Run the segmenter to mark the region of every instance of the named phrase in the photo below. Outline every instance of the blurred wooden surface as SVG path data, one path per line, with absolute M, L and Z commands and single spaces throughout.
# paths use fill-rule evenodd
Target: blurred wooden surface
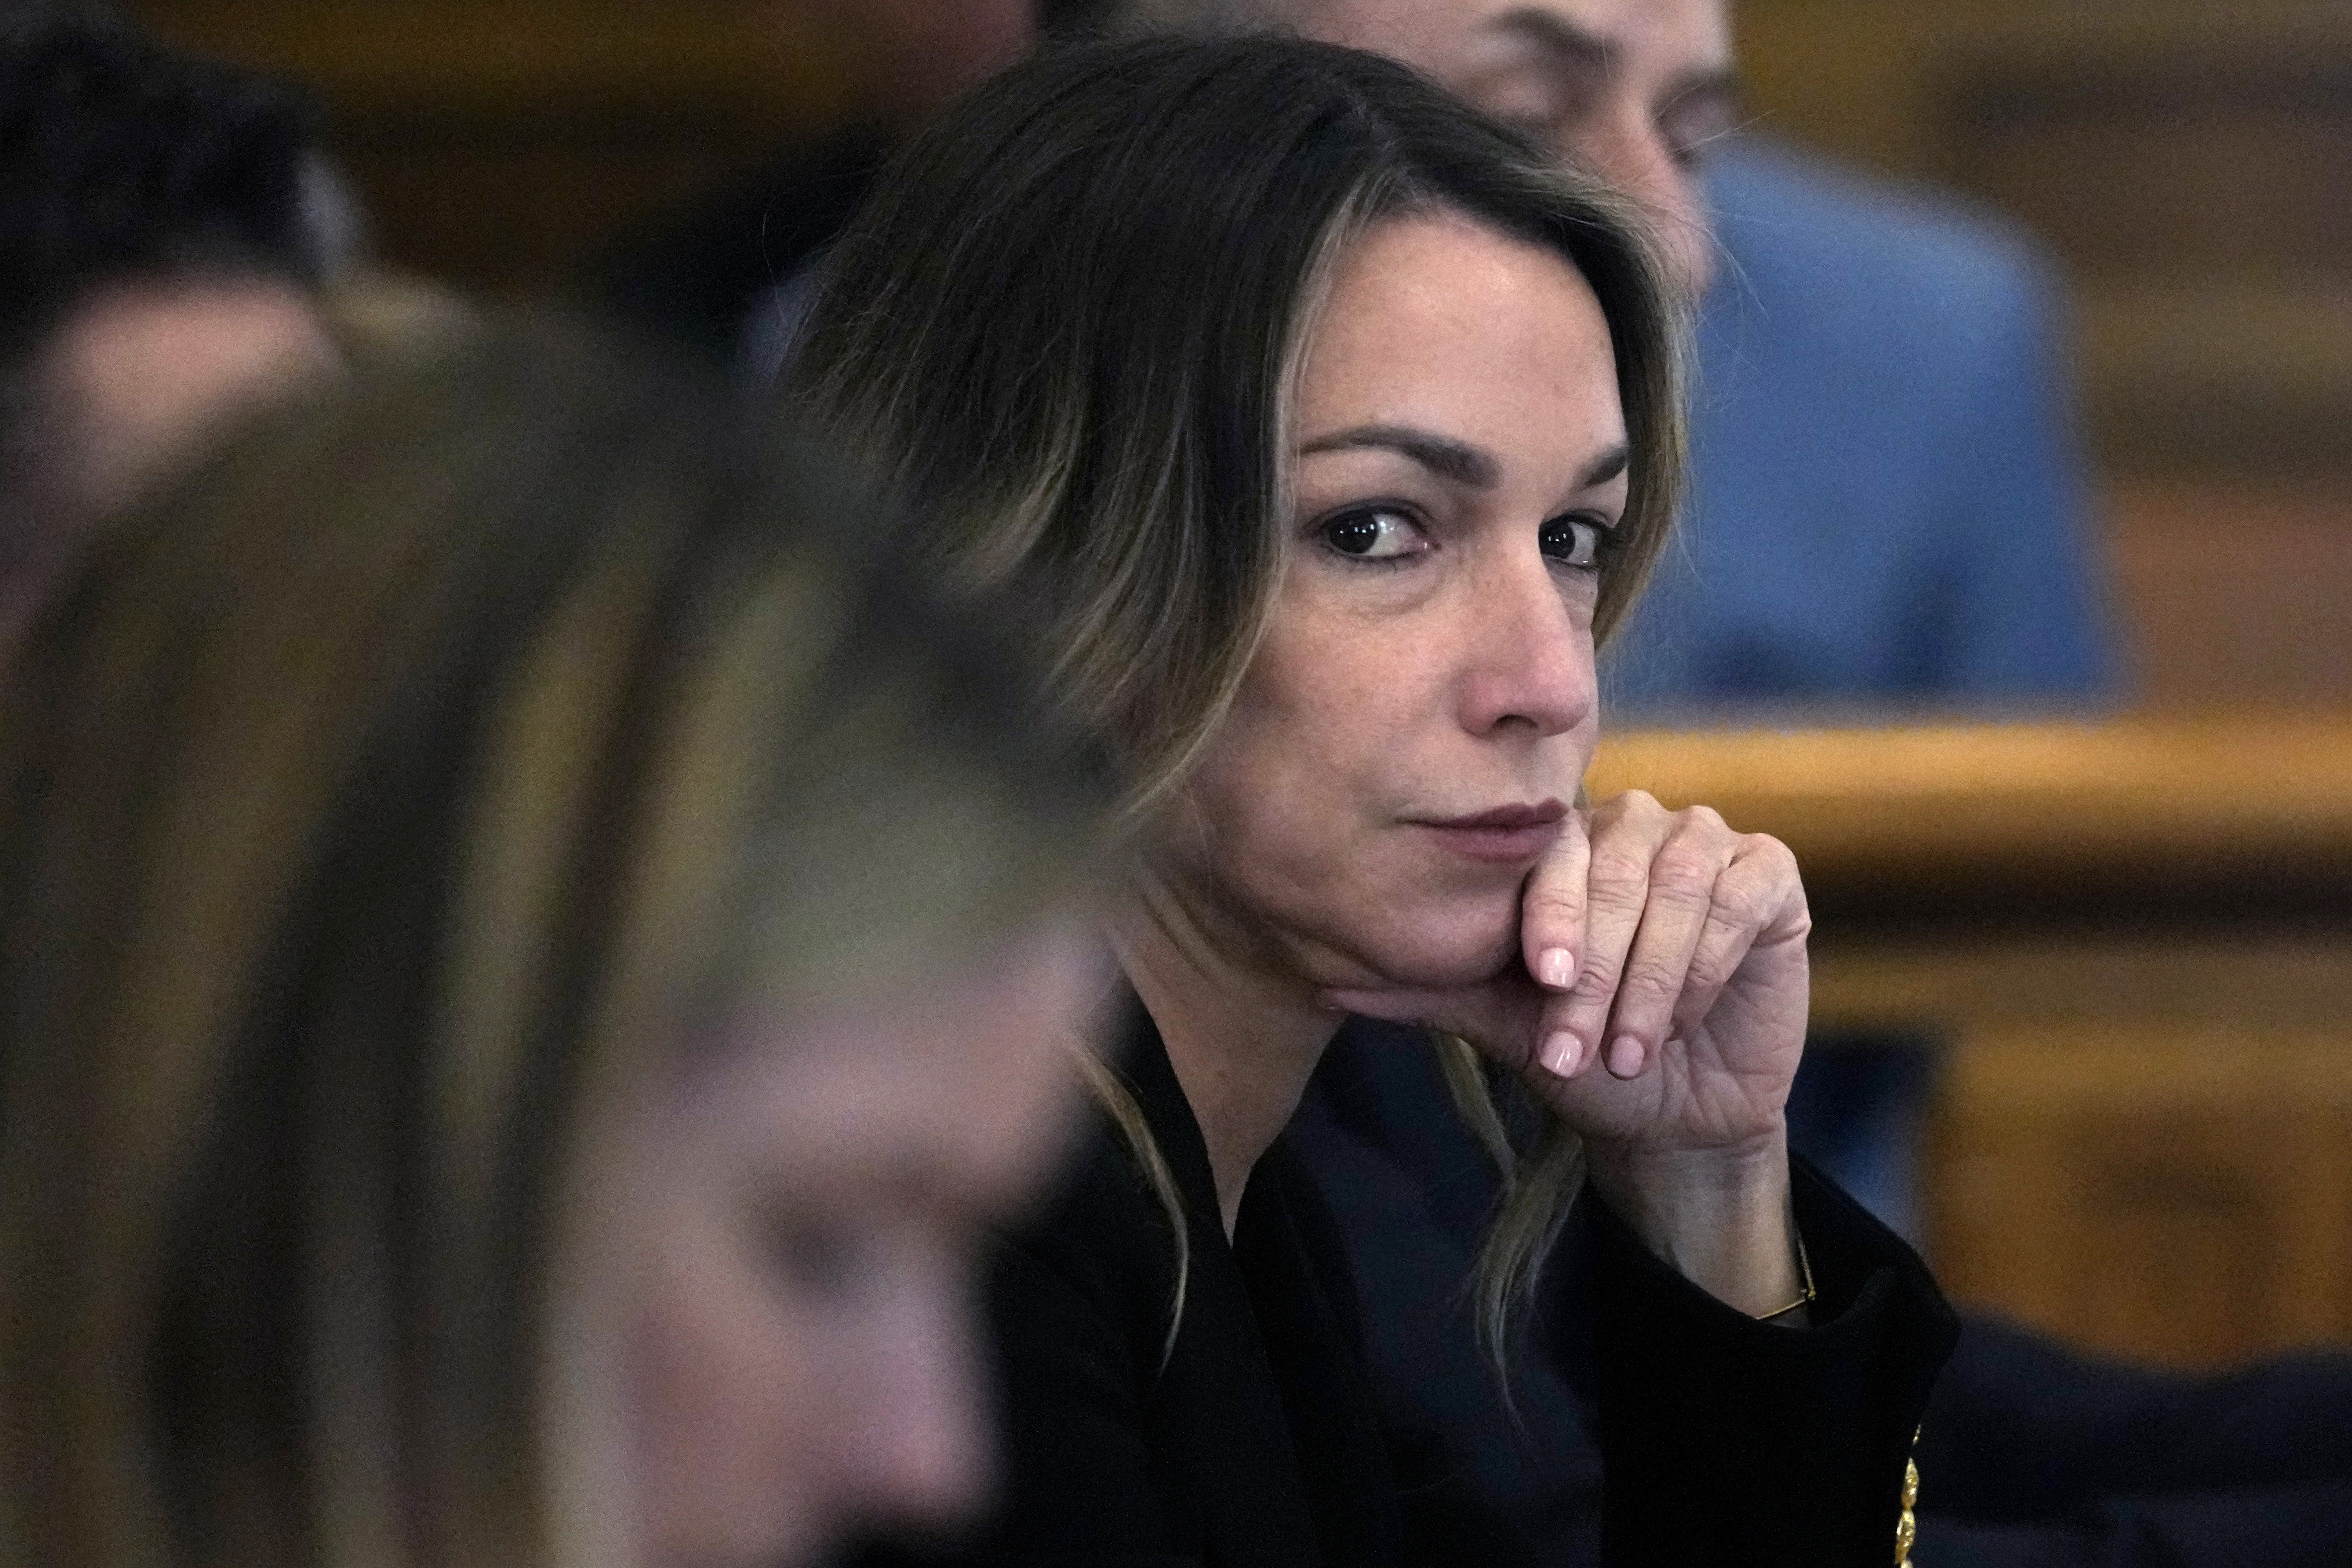
M 1832 731 L 1652 731 L 1613 737 L 1592 777 L 1596 795 L 1645 787 L 1672 805 L 1701 802 L 1782 838 L 1801 856 L 1824 908 L 1865 904 L 1883 914 L 1897 902 L 1915 916 L 1940 920 L 1990 900 L 2013 919 L 2022 900 L 2061 908 L 2095 899 L 2101 907 L 2131 913 L 2133 900 L 2262 883 L 2252 894 L 2268 909 L 2290 895 L 2352 896 L 2352 721 L 2332 716 L 2282 715 L 2237 719 Z
M 2255 483 L 2232 476 L 2119 476 L 2110 484 L 2105 521 L 2110 568 L 2146 706 L 2183 710 L 2210 710 L 2247 702 L 2314 705 L 2352 700 L 2352 498 L 2332 481 L 2305 478 Z
M 2179 1365 L 2209 1366 L 2315 1341 L 2352 1343 L 2352 713 L 2172 723 L 1620 735 L 1603 745 L 1594 793 L 1646 786 L 1673 805 L 1706 800 L 1739 826 L 1779 834 L 1799 852 L 1815 903 L 1815 1018 L 1826 1029 L 1927 1030 L 1948 1054 L 1930 1130 L 1924 1192 L 1931 1258 L 1953 1294 L 2095 1348 Z

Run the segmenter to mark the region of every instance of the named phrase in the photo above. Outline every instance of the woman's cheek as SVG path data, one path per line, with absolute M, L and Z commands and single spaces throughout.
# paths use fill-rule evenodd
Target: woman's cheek
M 677 1560 L 754 1560 L 770 1555 L 801 1531 L 803 1505 L 794 1482 L 804 1472 L 799 1430 L 805 1404 L 803 1375 L 811 1360 L 801 1325 L 773 1300 L 755 1263 L 712 1231 L 721 1227 L 696 1226 L 673 1233 L 667 1247 L 667 1281 L 638 1319 L 632 1360 L 637 1423 L 635 1447 L 649 1536 Z
M 1317 977 L 1322 984 L 1341 986 L 1366 982 L 1421 989 L 1442 989 L 1484 983 L 1518 961 L 1519 891 L 1517 881 L 1491 877 L 1466 884 L 1408 842 L 1396 842 L 1357 857 L 1346 885 L 1331 889 L 1300 922 L 1313 930 L 1339 968 Z

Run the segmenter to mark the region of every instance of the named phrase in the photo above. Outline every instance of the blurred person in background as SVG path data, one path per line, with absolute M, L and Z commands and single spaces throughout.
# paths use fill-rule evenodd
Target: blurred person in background
M 1020 1207 L 1062 1142 L 1066 1093 L 1104 982 L 1085 921 L 1097 774 L 1028 705 L 1022 663 L 872 549 L 880 521 L 805 457 L 750 452 L 730 397 L 640 361 L 538 327 L 490 333 L 422 367 L 363 370 L 302 415 L 239 443 L 114 529 L 44 612 L 0 719 L 0 1560 L 50 1568 L 803 1563 L 850 1526 L 950 1517 L 982 1495 L 989 1466 L 965 1321 L 971 1252 L 984 1225 Z
M 66 569 L 93 526 L 244 412 L 331 368 L 339 357 L 316 291 L 336 264 L 339 237 L 321 204 L 324 191 L 307 104 L 296 93 L 245 73 L 173 54 L 98 10 L 38 5 L 0 15 L 0 666 L 52 580 Z

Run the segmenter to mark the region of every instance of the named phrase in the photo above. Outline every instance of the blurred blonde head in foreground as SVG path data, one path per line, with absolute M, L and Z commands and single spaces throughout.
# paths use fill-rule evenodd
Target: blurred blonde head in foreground
M 0 954 L 0 1556 L 53 1566 L 797 1562 L 855 1526 L 950 1518 L 983 1489 L 987 1463 L 963 1335 L 971 1253 L 982 1225 L 1029 1196 L 1058 1144 L 1068 1059 L 1097 987 L 1077 908 L 1098 805 L 1092 772 L 1027 708 L 1020 663 L 865 542 L 889 531 L 803 454 L 748 451 L 721 397 L 545 328 L 495 332 L 423 368 L 362 370 L 322 407 L 238 447 L 105 540 L 27 645 L 0 736 L 8 825 Z

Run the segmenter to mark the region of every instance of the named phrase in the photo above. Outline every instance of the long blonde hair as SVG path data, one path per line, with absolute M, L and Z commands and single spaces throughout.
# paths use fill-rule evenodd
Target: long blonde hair
M 1611 330 L 1631 451 L 1630 495 L 1594 624 L 1603 640 L 1624 620 L 1668 534 L 1683 483 L 1685 330 L 1676 297 L 1627 204 L 1390 59 L 1293 38 L 1258 35 L 1208 42 L 1160 39 L 1088 47 L 1034 61 L 977 90 L 903 153 L 831 258 L 790 390 L 795 403 L 862 452 L 905 500 L 941 566 L 979 590 L 1016 584 L 1036 591 L 1061 704 L 1108 737 L 1121 762 L 1130 821 L 1146 815 L 1181 778 L 1226 711 L 1265 627 L 1280 567 L 1293 405 L 1301 358 L 1338 259 L 1369 226 L 1408 214 L 1448 210 L 1562 255 L 1591 287 Z M 1555 1123 L 1525 1150 L 1510 1142 L 1475 1058 L 1452 1041 L 1444 1059 L 1466 1116 L 1501 1161 L 1507 1189 L 1481 1255 L 1479 1321 L 1499 1357 L 1513 1304 L 1524 1297 L 1580 1182 L 1576 1141 Z
M 340 1568 L 565 1562 L 567 1472 L 544 1336 L 581 1183 L 614 1107 L 684 1040 L 691 1012 L 755 986 L 788 999 L 844 983 L 875 984 L 996 931 L 1074 887 L 1102 803 L 1080 759 L 1024 700 L 1020 661 L 861 542 L 893 530 L 805 454 L 748 451 L 724 394 L 551 329 L 500 331 L 428 366 L 364 374 L 318 410 L 246 444 L 114 536 L 44 623 L 15 676 L 0 745 L 8 822 L 0 968 L 0 1560 L 58 1568 L 305 1563 Z

